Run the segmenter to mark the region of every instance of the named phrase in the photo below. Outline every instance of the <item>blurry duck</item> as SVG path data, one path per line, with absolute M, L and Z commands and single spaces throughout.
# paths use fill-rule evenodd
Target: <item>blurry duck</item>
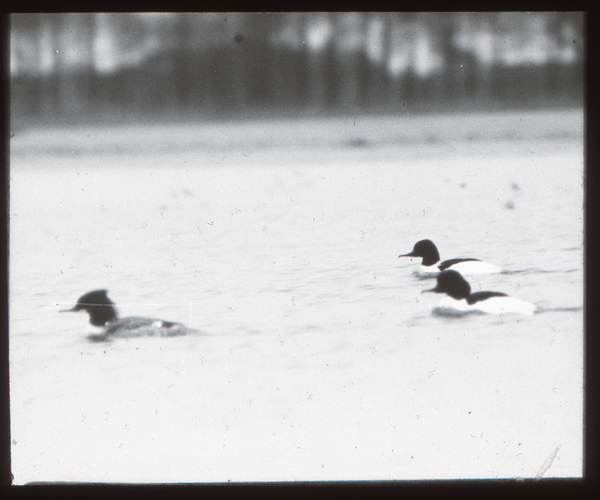
M 471 293 L 471 287 L 459 272 L 452 270 L 446 270 L 437 276 L 437 284 L 435 288 L 421 292 L 445 293 L 449 296 L 444 298 L 433 311 L 439 313 L 464 313 L 475 312 L 500 315 L 510 313 L 533 314 L 537 308 L 534 304 L 512 297 L 500 292 L 486 291 Z
M 398 257 L 421 257 L 423 261 L 415 273 L 422 277 L 434 277 L 444 270 L 451 269 L 455 270 L 466 276 L 485 275 L 500 273 L 502 269 L 496 266 L 474 258 L 457 258 L 444 261 L 440 263 L 440 256 L 437 248 L 431 240 L 427 239 L 416 242 L 411 253 L 400 255 Z
M 99 335 L 93 335 L 92 338 L 100 340 L 115 337 L 166 336 L 186 335 L 195 331 L 180 323 L 165 321 L 158 319 L 135 316 L 119 319 L 115 305 L 107 296 L 107 290 L 95 290 L 82 295 L 72 309 L 64 310 L 59 312 L 76 312 L 84 310 L 89 314 L 90 324 L 97 327 L 103 327 L 103 332 Z

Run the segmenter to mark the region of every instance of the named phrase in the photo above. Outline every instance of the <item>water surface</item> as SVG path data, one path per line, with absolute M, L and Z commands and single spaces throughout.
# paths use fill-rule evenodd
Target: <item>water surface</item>
M 476 478 L 582 476 L 583 323 L 583 150 L 581 110 L 548 113 L 281 121 L 125 127 L 86 127 L 26 131 L 11 139 L 10 347 L 12 454 L 15 482 L 44 481 L 140 482 Z M 414 277 L 415 261 L 396 258 L 424 237 L 435 241 L 443 258 L 476 257 L 503 267 L 507 273 L 469 279 L 474 290 L 498 290 L 535 303 L 541 312 L 533 316 L 442 318 L 430 315 L 440 296 L 420 293 L 435 283 Z M 132 339 L 96 344 L 86 340 L 86 314 L 56 314 L 87 291 L 105 287 L 123 315 L 143 315 L 185 322 L 203 335 L 161 339 Z M 543 464 L 558 449 L 549 469 Z

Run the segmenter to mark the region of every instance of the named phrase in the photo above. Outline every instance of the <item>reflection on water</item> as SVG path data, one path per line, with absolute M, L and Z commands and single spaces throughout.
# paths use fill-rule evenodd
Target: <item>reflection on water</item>
M 557 443 L 563 445 L 546 476 L 581 475 L 582 271 L 582 142 L 578 138 L 495 141 L 449 141 L 436 145 L 384 143 L 364 149 L 299 145 L 258 149 L 243 141 L 233 148 L 213 145 L 203 152 L 194 145 L 194 135 L 155 147 L 150 155 L 127 140 L 128 154 L 69 154 L 58 130 L 52 135 L 61 153 L 33 154 L 20 144 L 11 157 L 11 397 L 14 471 L 17 482 L 33 480 L 168 481 L 299 479 L 393 479 L 447 477 L 525 477 L 538 470 Z M 437 318 L 430 311 L 440 298 L 420 293 L 432 283 L 414 277 L 415 261 L 396 259 L 399 253 L 425 237 L 435 241 L 443 257 L 469 255 L 501 266 L 507 273 L 471 279 L 473 290 L 499 290 L 554 312 L 528 317 Z M 122 316 L 141 315 L 183 322 L 207 334 L 169 339 L 133 339 L 94 344 L 84 341 L 85 316 L 55 314 L 87 291 L 107 287 Z M 46 459 L 56 438 L 63 444 L 59 465 Z

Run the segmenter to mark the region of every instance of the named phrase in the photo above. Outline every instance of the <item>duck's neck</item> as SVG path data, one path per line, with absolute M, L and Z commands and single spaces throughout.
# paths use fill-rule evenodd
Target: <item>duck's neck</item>
M 422 264 L 423 266 L 428 267 L 432 266 L 438 262 L 440 258 L 436 259 L 431 257 L 423 257 Z
M 98 305 L 94 306 L 91 306 L 87 308 L 90 318 L 90 323 L 94 326 L 104 327 L 106 323 L 115 319 L 118 317 L 116 309 L 111 305 Z

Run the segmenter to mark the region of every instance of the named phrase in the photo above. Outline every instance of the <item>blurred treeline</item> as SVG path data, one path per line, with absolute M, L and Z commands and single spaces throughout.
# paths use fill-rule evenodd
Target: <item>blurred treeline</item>
M 584 14 L 562 13 L 299 13 L 277 14 L 224 13 L 196 14 L 20 14 L 11 16 L 11 117 L 18 122 L 33 120 L 177 118 L 185 119 L 283 114 L 320 114 L 355 112 L 452 111 L 581 105 L 583 100 L 584 50 Z

